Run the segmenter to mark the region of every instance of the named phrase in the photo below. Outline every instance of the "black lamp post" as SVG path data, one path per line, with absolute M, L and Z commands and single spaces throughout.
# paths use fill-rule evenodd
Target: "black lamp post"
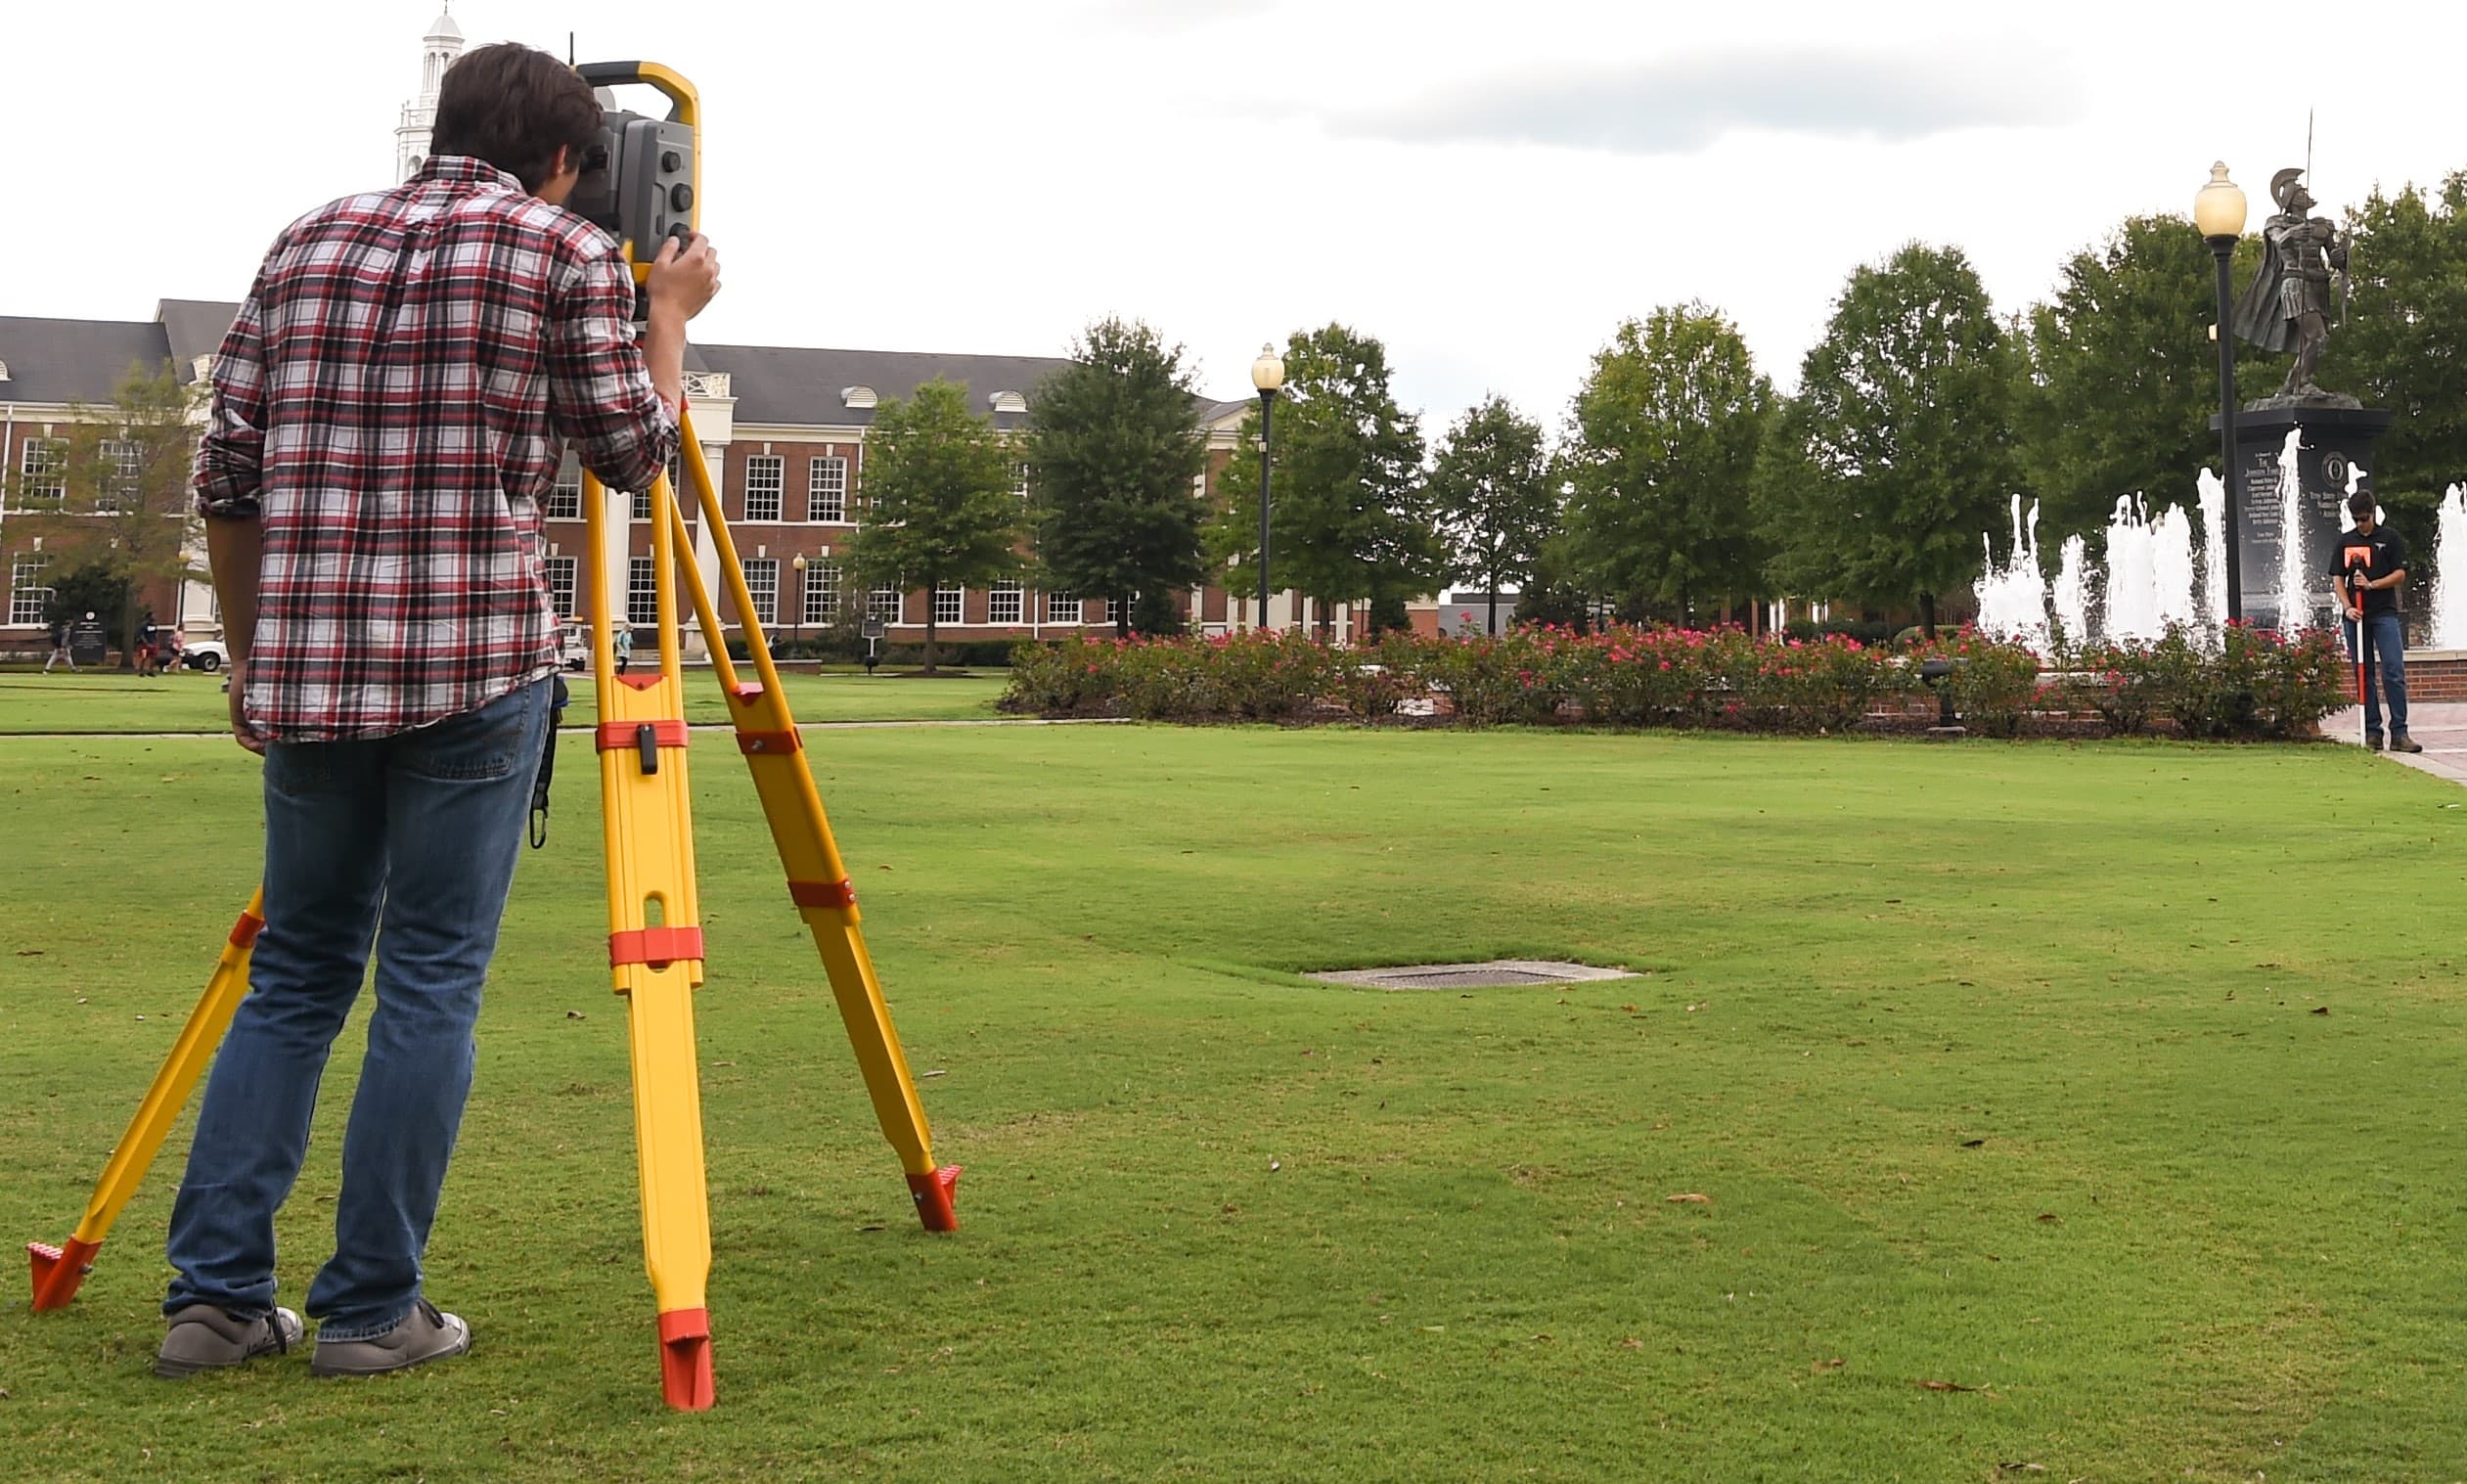
M 2234 387 L 2234 336 L 2231 324 L 2231 258 L 2246 222 L 2247 204 L 2244 193 L 2229 179 L 2226 164 L 2218 161 L 2194 202 L 2194 221 L 2215 256 L 2217 314 L 2214 335 L 2218 342 L 2224 521 L 2225 585 L 2228 622 L 2241 622 L 2243 615 L 2240 562 L 2239 459 L 2236 398 Z
M 1258 613 L 1255 627 L 1267 627 L 1271 590 L 1270 577 L 1271 508 L 1270 487 L 1273 408 L 1283 380 L 1283 364 L 1271 343 L 1266 345 L 1252 366 L 1252 377 L 1261 404 L 1261 449 L 1259 500 L 1260 519 L 1258 559 Z

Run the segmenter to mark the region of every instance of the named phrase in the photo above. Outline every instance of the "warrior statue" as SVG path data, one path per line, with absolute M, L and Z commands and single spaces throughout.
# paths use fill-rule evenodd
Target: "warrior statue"
M 2296 351 L 2296 358 L 2279 391 L 2282 398 L 2325 398 L 2313 378 L 2328 338 L 2329 284 L 2333 271 L 2346 272 L 2351 239 L 2327 219 L 2306 215 L 2316 203 L 2302 182 L 2304 171 L 2293 167 L 2278 171 L 2271 180 L 2271 196 L 2281 208 L 2262 225 L 2265 255 L 2257 275 L 2234 308 L 2231 328 L 2241 338 L 2269 352 Z

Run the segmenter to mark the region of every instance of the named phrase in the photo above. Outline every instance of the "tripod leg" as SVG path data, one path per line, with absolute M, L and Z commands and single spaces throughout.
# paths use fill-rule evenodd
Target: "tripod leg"
M 714 1395 L 706 1289 L 711 1255 L 692 992 L 702 981 L 703 948 L 698 919 L 673 579 L 679 555 L 665 536 L 675 504 L 664 478 L 652 492 L 660 661 L 655 671 L 614 675 L 606 619 L 610 611 L 605 560 L 594 565 L 595 663 L 600 722 L 596 732 L 604 803 L 613 989 L 627 1000 L 646 1265 L 656 1302 L 664 1399 L 680 1410 L 706 1410 Z M 601 554 L 602 502 L 592 499 L 597 481 L 586 481 L 593 551 Z
M 111 1156 L 71 1238 L 59 1246 L 38 1242 L 27 1244 L 33 1279 L 33 1310 L 61 1309 L 70 1302 L 115 1219 L 134 1193 L 224 1035 L 247 986 L 247 968 L 254 939 L 263 925 L 262 890 L 253 895 L 233 928 L 204 990 Z
M 814 936 L 881 1131 L 899 1154 L 921 1222 L 929 1231 L 957 1231 L 954 1197 L 960 1167 L 935 1164 L 928 1124 L 865 944 L 852 889 L 820 798 L 713 486 L 689 425 L 683 463 L 699 500 L 704 528 L 714 542 L 732 602 L 744 622 L 747 651 L 759 680 L 741 683 L 723 647 L 713 654 L 716 670 L 795 904 Z M 696 568 L 685 562 L 687 586 L 705 633 L 721 633 L 710 594 Z M 669 545 L 688 550 L 682 515 L 669 511 Z

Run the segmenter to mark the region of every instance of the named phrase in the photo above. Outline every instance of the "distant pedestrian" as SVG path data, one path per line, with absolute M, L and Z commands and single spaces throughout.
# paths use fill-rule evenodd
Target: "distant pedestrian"
M 158 629 L 149 611 L 141 626 L 137 653 L 137 673 L 141 675 L 157 675 L 157 657 L 158 646 Z
M 633 633 L 630 624 L 621 624 L 615 629 L 613 643 L 616 674 L 627 674 L 633 644 Z
M 51 673 L 54 664 L 65 661 L 72 674 L 78 670 L 70 647 L 70 624 L 64 618 L 53 623 L 51 634 L 52 650 L 44 664 L 43 673 Z
M 2379 523 L 2373 495 L 2360 490 L 2349 499 L 2349 512 L 2355 527 L 2338 537 L 2331 568 L 2346 618 L 2345 631 L 2352 659 L 2363 669 L 2368 645 L 2371 656 L 2369 672 L 2380 681 L 2379 694 L 2366 685 L 2362 698 L 2368 747 L 2378 750 L 2385 746 L 2383 700 L 2387 698 L 2389 714 L 2388 749 L 2416 754 L 2424 749 L 2408 735 L 2408 704 L 2403 670 L 2404 646 L 2400 592 L 2408 578 L 2406 546 L 2396 531 Z

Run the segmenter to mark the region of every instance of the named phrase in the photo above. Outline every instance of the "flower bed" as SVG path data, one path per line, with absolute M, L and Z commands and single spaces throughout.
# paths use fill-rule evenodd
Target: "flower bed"
M 2178 632 L 2154 645 L 2087 648 L 2045 667 L 2027 650 L 1965 630 L 1912 651 L 1866 646 L 1849 638 L 1752 638 L 1742 631 L 1615 628 L 1592 634 L 1536 626 L 1503 636 L 1454 639 L 1393 634 L 1359 648 L 1332 647 L 1295 630 L 1168 639 L 1071 638 L 1017 646 L 1004 710 L 1047 715 L 1109 715 L 1188 723 L 1245 721 L 1453 724 L 1467 727 L 1578 724 L 1618 728 L 1714 728 L 1801 735 L 1898 729 L 1934 711 L 1919 666 L 1930 657 L 1954 661 L 1944 682 L 1965 726 L 1982 735 L 2132 735 L 2165 729 L 2189 738 L 2291 738 L 2311 735 L 2322 715 L 2346 701 L 2346 667 L 2330 635 L 2309 633 L 2290 642 L 2269 631 L 2236 627 L 2215 654 Z

